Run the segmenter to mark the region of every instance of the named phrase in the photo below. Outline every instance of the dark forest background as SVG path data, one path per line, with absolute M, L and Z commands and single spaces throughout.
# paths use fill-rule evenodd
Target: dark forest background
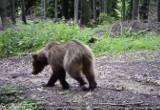
M 41 19 L 51 18 L 55 21 L 59 21 L 61 19 L 70 20 L 74 20 L 74 22 L 78 22 L 82 25 L 87 25 L 90 23 L 99 24 L 103 22 L 103 21 L 112 22 L 115 20 L 123 20 L 121 21 L 130 20 L 141 20 L 145 22 L 152 21 L 160 21 L 160 0 L 1 0 L 0 3 L 0 15 L 3 28 L 4 27 L 8 27 L 9 23 L 16 24 L 16 20 L 17 18 L 21 18 L 24 23 L 27 24 L 27 17 L 29 16 L 30 19 L 36 19 L 37 17 Z

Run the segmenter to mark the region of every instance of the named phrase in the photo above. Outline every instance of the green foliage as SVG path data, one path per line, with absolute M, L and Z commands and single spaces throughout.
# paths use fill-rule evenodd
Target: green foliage
M 14 56 L 22 53 L 26 53 L 30 52 L 35 51 L 45 46 L 47 42 L 51 41 L 51 40 L 63 42 L 67 41 L 71 39 L 78 39 L 83 41 L 86 42 L 88 41 L 90 35 L 93 33 L 91 29 L 89 28 L 84 28 L 84 29 L 80 31 L 80 29 L 78 25 L 76 24 L 68 24 L 63 22 L 63 21 L 59 23 L 54 23 L 51 21 L 47 22 L 43 22 L 39 21 L 39 23 L 35 24 L 33 22 L 29 22 L 29 25 L 24 25 L 20 23 L 18 25 L 16 29 L 9 29 L 0 33 L 0 56 L 3 57 Z
M 99 18 L 99 22 L 102 24 L 110 24 L 114 22 L 115 20 L 115 18 L 110 16 L 105 13 L 100 13 Z
M 146 33 L 142 31 L 141 32 L 137 32 L 123 31 L 121 36 L 114 37 L 114 38 L 110 35 L 108 39 L 109 29 L 105 26 L 99 26 L 95 28 L 85 28 L 81 29 L 77 24 L 68 23 L 64 23 L 64 21 L 58 22 L 60 23 L 55 23 L 51 21 L 44 22 L 38 21 L 39 23 L 34 24 L 36 23 L 30 21 L 28 25 L 24 25 L 20 22 L 15 29 L 9 29 L 5 31 L 0 32 L 0 56 L 2 57 L 15 56 L 19 55 L 23 53 L 27 53 L 34 52 L 42 48 L 46 45 L 46 43 L 52 40 L 55 41 L 65 42 L 72 39 L 76 39 L 81 41 L 87 44 L 90 38 L 94 37 L 98 39 L 95 43 L 91 44 L 88 44 L 92 49 L 96 55 L 103 55 L 107 53 L 115 53 L 133 51 L 154 50 L 160 50 L 160 36 L 154 33 Z
M 10 85 L 6 85 L 1 87 L 0 88 L 0 110 L 35 110 L 41 108 L 41 104 L 43 104 L 39 101 L 37 102 L 33 100 L 31 100 L 27 98 L 25 98 L 17 87 Z
M 135 33 L 134 34 L 135 36 L 126 37 L 124 34 L 123 36 L 116 38 L 107 38 L 107 37 L 101 40 L 94 45 L 93 44 L 92 48 L 94 52 L 97 56 L 102 55 L 109 54 L 113 54 L 127 52 L 141 51 L 148 50 L 152 51 L 156 50 L 160 50 L 160 39 L 159 35 L 157 35 L 154 33 L 149 33 L 145 35 L 144 34 L 142 38 L 142 36 Z
M 34 11 L 34 14 L 37 16 L 42 16 L 44 14 L 42 13 L 44 10 L 42 8 L 37 6 Z

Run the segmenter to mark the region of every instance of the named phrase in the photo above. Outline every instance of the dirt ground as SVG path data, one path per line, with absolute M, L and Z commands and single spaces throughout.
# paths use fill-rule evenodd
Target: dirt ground
M 96 58 L 95 65 L 96 76 L 98 87 L 95 91 L 91 92 L 84 92 L 79 88 L 78 83 L 69 76 L 67 76 L 67 80 L 71 86 L 70 90 L 65 90 L 67 91 L 62 90 L 61 86 L 58 81 L 55 87 L 47 88 L 42 87 L 48 80 L 51 74 L 51 70 L 49 66 L 45 68 L 45 70 L 37 76 L 31 75 L 32 68 L 31 61 L 30 57 L 15 58 L 5 59 L 0 59 L 0 86 L 7 84 L 12 84 L 18 86 L 23 90 L 25 95 L 34 99 L 40 99 L 44 101 L 44 110 L 79 110 L 79 109 L 86 110 L 124 110 L 122 109 L 129 110 L 137 109 L 140 110 L 156 110 L 154 109 L 160 110 L 160 52 L 134 52 L 136 53 L 131 53 L 115 55 Z

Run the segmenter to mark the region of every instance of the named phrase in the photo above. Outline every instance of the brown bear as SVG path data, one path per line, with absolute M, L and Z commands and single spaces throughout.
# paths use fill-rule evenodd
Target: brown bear
M 74 40 L 72 40 L 65 43 L 53 42 L 49 43 L 47 46 L 37 53 L 32 55 L 33 59 L 32 63 L 33 67 L 33 72 L 31 73 L 35 75 L 37 74 L 43 70 L 45 66 L 49 65 L 52 67 L 53 73 L 48 82 L 45 86 L 48 87 L 54 86 L 55 82 L 58 80 L 59 80 L 64 90 L 69 88 L 69 85 L 66 80 L 66 73 L 67 73 L 73 78 L 78 81 L 83 90 L 89 90 L 93 91 L 96 88 L 97 84 L 95 80 L 95 76 L 93 67 L 94 65 L 94 57 L 92 52 L 90 48 L 86 45 L 81 42 Z M 84 86 L 86 83 L 83 78 L 82 79 L 81 73 L 83 73 L 87 80 L 89 84 L 89 86 L 88 88 Z

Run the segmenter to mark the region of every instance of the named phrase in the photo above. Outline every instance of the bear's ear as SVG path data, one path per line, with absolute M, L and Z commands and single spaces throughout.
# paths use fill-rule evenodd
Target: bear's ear
M 38 55 L 36 54 L 32 54 L 32 58 L 35 59 L 37 59 Z

